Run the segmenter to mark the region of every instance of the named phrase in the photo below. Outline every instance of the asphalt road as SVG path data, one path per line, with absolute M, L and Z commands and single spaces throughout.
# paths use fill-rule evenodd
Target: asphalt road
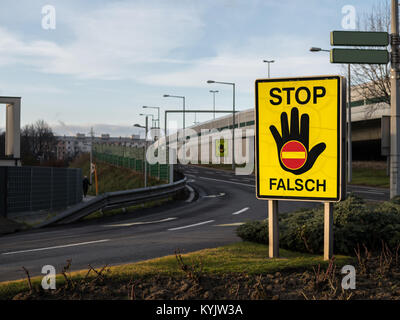
M 95 267 L 133 262 L 173 254 L 176 249 L 186 252 L 228 244 L 239 240 L 235 233 L 238 223 L 253 219 L 262 219 L 267 217 L 266 202 L 255 199 L 254 176 L 236 176 L 229 171 L 218 170 L 192 166 L 181 167 L 188 178 L 190 186 L 196 190 L 198 196 L 190 203 L 184 201 L 155 208 L 138 210 L 133 213 L 89 222 L 81 222 L 66 226 L 60 226 L 18 233 L 0 237 L 0 281 L 24 278 L 23 265 L 30 271 L 31 276 L 40 275 L 43 265 L 54 265 L 58 274 L 68 259 L 72 259 L 72 270 L 85 269 L 90 264 Z M 348 190 L 370 200 L 385 200 L 389 198 L 388 190 L 368 187 L 350 187 Z M 320 205 L 316 203 L 304 202 L 279 201 L 279 212 L 291 211 L 296 209 Z

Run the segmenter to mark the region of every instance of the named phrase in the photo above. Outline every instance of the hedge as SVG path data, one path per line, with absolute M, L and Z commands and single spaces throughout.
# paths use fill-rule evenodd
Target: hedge
M 365 203 L 362 199 L 352 195 L 344 201 L 334 205 L 334 252 L 345 254 L 353 254 L 357 245 L 365 245 L 371 250 L 375 251 L 380 249 L 383 241 L 391 248 L 394 249 L 400 244 L 400 198 L 394 198 L 393 200 L 374 205 Z M 323 208 L 317 208 L 315 209 L 308 209 L 279 215 L 279 235 L 280 247 L 295 251 L 311 253 L 323 253 Z M 268 221 L 250 221 L 238 227 L 236 234 L 244 240 L 268 244 Z

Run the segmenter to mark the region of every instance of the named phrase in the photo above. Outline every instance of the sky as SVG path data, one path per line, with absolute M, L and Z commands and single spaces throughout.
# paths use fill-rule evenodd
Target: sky
M 163 109 L 182 109 L 182 99 L 164 98 L 164 94 L 186 96 L 186 109 L 213 109 L 213 97 L 209 90 L 216 90 L 216 108 L 223 110 L 232 109 L 232 86 L 207 84 L 207 80 L 234 82 L 236 86 L 236 109 L 243 110 L 254 107 L 254 80 L 267 77 L 267 65 L 262 60 L 276 60 L 271 65 L 271 77 L 341 74 L 343 69 L 338 65 L 330 64 L 328 52 L 309 53 L 310 46 L 330 48 L 329 37 L 331 30 L 343 30 L 343 6 L 354 6 L 357 20 L 382 0 L 205 0 L 137 0 L 123 1 L 101 0 L 82 1 L 74 0 L 3 0 L 0 15 L 0 96 L 22 96 L 21 125 L 44 119 L 58 135 L 74 135 L 78 132 L 87 133 L 93 126 L 96 135 L 107 132 L 113 136 L 128 136 L 138 131 L 132 124 L 144 124 L 142 105 L 161 107 L 163 125 Z M 43 28 L 42 22 L 49 23 L 49 17 L 55 17 L 55 28 Z M 47 4 L 55 9 L 55 16 L 41 11 Z M 212 119 L 211 114 L 197 115 L 197 122 Z M 5 127 L 5 108 L 0 114 L 0 129 Z M 194 121 L 194 115 L 187 115 L 186 122 L 190 126 Z M 177 115 L 170 118 L 180 125 L 182 117 Z

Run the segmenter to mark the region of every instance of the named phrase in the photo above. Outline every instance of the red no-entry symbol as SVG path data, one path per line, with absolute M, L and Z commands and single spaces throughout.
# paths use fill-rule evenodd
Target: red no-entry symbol
M 305 163 L 307 159 L 307 150 L 301 142 L 292 140 L 285 143 L 281 150 L 280 157 L 283 165 L 289 169 L 294 170 L 300 169 Z

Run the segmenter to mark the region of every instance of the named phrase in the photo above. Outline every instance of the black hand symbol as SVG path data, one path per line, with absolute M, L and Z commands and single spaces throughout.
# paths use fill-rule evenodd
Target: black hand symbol
M 309 151 L 309 118 L 308 114 L 303 114 L 301 117 L 300 131 L 299 128 L 299 114 L 298 110 L 295 106 L 291 111 L 291 120 L 290 131 L 288 124 L 288 118 L 286 112 L 281 113 L 281 129 L 282 137 L 274 125 L 270 126 L 270 130 L 275 140 L 277 147 L 279 161 L 282 169 L 297 175 L 301 174 L 311 169 L 319 155 L 326 149 L 326 143 L 320 143 L 316 145 Z M 306 161 L 300 168 L 296 169 L 289 168 L 282 162 L 281 155 L 282 148 L 288 141 L 296 141 L 301 143 L 305 147 L 306 157 Z

